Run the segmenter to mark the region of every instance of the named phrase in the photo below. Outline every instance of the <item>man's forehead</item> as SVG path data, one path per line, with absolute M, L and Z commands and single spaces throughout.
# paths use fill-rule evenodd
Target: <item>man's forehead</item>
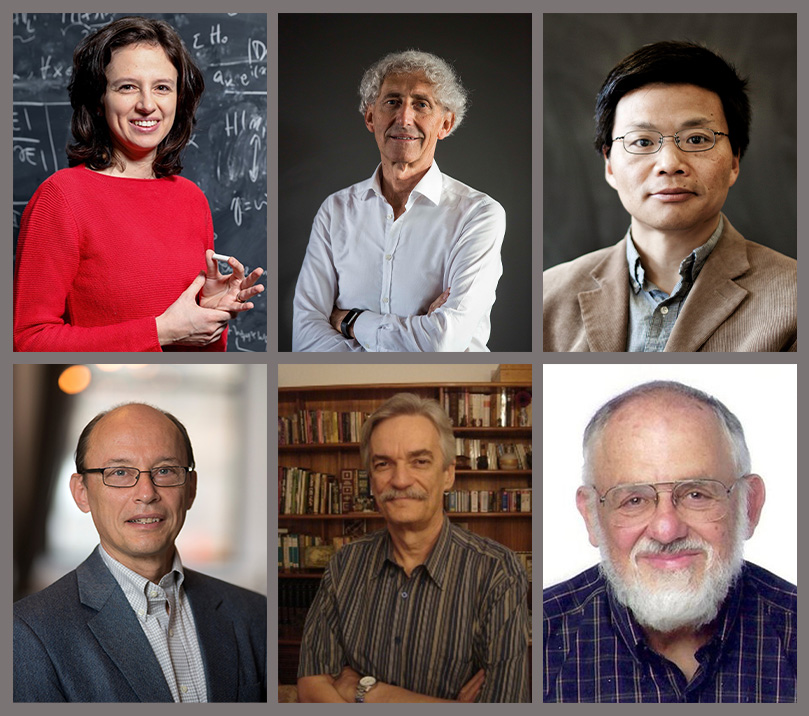
M 632 123 L 639 128 L 650 127 L 655 129 L 653 119 L 675 119 L 684 127 L 701 125 L 718 120 L 724 120 L 724 110 L 721 99 L 716 92 L 693 84 L 650 83 L 634 89 L 628 92 L 620 98 L 616 106 L 616 118 L 625 123 Z M 676 113 L 676 118 L 669 117 L 670 113 Z
M 426 75 L 422 72 L 415 72 L 411 73 L 391 73 L 385 76 L 380 89 L 380 95 L 392 93 L 400 94 L 407 90 L 410 92 L 426 93 L 432 96 L 434 93 L 434 84 L 427 79 Z
M 438 440 L 438 432 L 432 421 L 424 415 L 401 415 L 388 418 L 378 423 L 374 428 L 369 439 L 373 447 L 375 436 L 378 443 L 381 439 L 399 441 L 405 441 L 418 439 L 423 442 L 427 441 L 432 442 Z

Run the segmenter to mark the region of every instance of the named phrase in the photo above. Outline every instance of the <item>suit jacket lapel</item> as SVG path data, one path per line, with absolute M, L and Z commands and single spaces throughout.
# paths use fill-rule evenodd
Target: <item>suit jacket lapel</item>
M 697 352 L 715 332 L 720 325 L 726 321 L 748 294 L 747 290 L 735 283 L 734 279 L 748 271 L 750 267 L 743 237 L 733 228 L 725 216 L 725 227 L 721 237 L 702 268 L 682 308 L 665 348 L 665 352 Z
M 87 624 L 103 650 L 116 665 L 126 680 L 142 702 L 159 702 L 174 701 L 159 663 L 124 593 L 98 554 L 98 549 L 76 569 L 79 593 L 82 603 L 98 612 Z
M 591 276 L 598 284 L 598 288 L 577 294 L 590 352 L 619 352 L 626 351 L 628 315 L 629 286 L 626 262 L 626 244 L 624 238 L 610 251 L 606 258 L 591 271 Z
M 212 583 L 199 573 L 186 569 L 185 574 L 184 586 L 193 614 L 206 674 L 208 689 L 208 700 L 212 702 L 234 702 L 238 700 L 239 669 L 238 652 L 232 621 L 223 613 L 222 606 L 223 599 Z

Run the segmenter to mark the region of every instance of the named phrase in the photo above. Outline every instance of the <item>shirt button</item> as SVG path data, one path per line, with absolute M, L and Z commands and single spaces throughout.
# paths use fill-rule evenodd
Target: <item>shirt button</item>
M 169 636 L 173 636 L 174 634 L 174 633 L 173 629 L 169 629 Z
M 405 599 L 408 597 L 408 593 L 405 591 L 403 591 L 401 592 L 401 596 L 404 600 Z
M 663 315 L 667 315 L 667 314 L 669 311 L 668 307 L 664 306 L 662 307 L 661 307 L 660 311 Z
M 183 693 L 187 693 L 188 689 L 188 687 L 184 685 L 182 685 L 181 684 L 180 689 Z
M 152 597 L 156 597 L 158 596 L 158 592 L 153 590 L 153 591 L 150 592 L 150 596 Z
M 389 254 L 385 256 L 385 259 L 389 261 L 392 259 L 392 256 Z
M 138 611 L 139 616 L 144 616 L 145 614 L 145 610 L 142 609 Z
M 392 219 L 393 217 L 393 215 L 391 214 L 389 214 L 385 217 L 388 219 Z
M 388 298 L 386 297 L 382 299 L 382 302 L 385 304 L 389 303 L 388 302 Z
M 394 643 L 397 645 L 401 644 L 401 637 L 398 636 L 394 638 Z

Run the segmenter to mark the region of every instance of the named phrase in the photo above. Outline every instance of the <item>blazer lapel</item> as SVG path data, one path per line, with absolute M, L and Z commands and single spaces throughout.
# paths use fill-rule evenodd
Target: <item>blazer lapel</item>
M 578 293 L 580 309 L 590 351 L 595 352 L 619 352 L 626 351 L 628 315 L 629 286 L 626 262 L 626 244 L 624 239 L 615 245 L 606 258 L 592 270 L 590 276 L 598 283 L 598 288 Z
M 666 352 L 694 352 L 699 350 L 736 309 L 748 294 L 747 290 L 737 284 L 734 280 L 749 270 L 750 266 L 743 238 L 731 225 L 725 216 L 725 227 L 722 235 L 699 274 L 683 306 L 665 348 Z
M 202 575 L 192 570 L 185 569 L 184 586 L 193 614 L 206 674 L 209 702 L 236 702 L 238 698 L 239 673 L 238 652 L 232 621 L 221 609 L 223 600 L 213 584 Z
M 124 593 L 98 554 L 99 547 L 77 570 L 78 589 L 82 603 L 98 611 L 97 615 L 88 621 L 88 625 L 103 650 L 116 665 L 141 702 L 172 702 L 172 696 L 159 663 Z

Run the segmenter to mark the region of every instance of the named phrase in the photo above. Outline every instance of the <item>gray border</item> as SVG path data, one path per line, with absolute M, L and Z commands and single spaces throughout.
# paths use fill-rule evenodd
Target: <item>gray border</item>
M 241 11 L 268 12 L 268 42 L 271 60 L 268 82 L 268 126 L 271 136 L 268 146 L 268 196 L 277 198 L 277 79 L 273 62 L 277 45 L 277 12 L 345 12 L 380 11 L 379 3 L 368 0 L 354 0 L 337 3 L 320 0 L 305 2 L 278 2 L 271 6 L 259 0 L 244 0 L 238 4 Z M 541 4 L 527 0 L 507 0 L 497 4 L 496 9 L 502 11 L 534 13 L 532 18 L 533 48 L 532 108 L 535 119 L 535 134 L 542 129 L 541 79 L 542 75 L 542 12 L 604 12 L 605 6 L 596 0 L 547 0 Z M 0 377 L 0 398 L 7 406 L 0 445 L 6 456 L 11 456 L 11 363 L 61 362 L 68 358 L 80 357 L 57 354 L 12 354 L 11 323 L 11 281 L 7 281 L 5 311 L 0 323 L 5 328 L 7 361 L 5 376 Z M 520 363 L 532 362 L 534 370 L 541 369 L 543 362 L 623 362 L 630 363 L 654 360 L 655 356 L 645 358 L 628 354 L 602 354 L 596 357 L 572 354 L 541 354 L 541 318 L 539 310 L 533 310 L 533 355 L 501 353 L 493 354 L 480 362 Z M 324 360 L 315 355 L 286 353 L 279 356 L 277 349 L 277 311 L 268 310 L 268 354 L 227 354 L 229 362 L 264 362 L 269 366 L 268 389 L 270 427 L 277 416 L 277 363 L 316 363 Z M 541 276 L 542 239 L 541 235 L 542 167 L 540 143 L 534 141 L 532 183 L 535 211 L 533 219 L 533 255 L 532 266 L 535 276 Z M 762 12 L 761 3 L 750 0 L 696 2 L 692 0 L 684 0 L 673 7 L 665 7 L 667 11 L 699 12 L 739 11 Z M 278 240 L 277 225 L 277 200 L 268 203 L 268 263 L 267 291 L 277 301 L 277 280 L 276 261 Z M 461 10 L 467 12 L 492 12 L 493 3 L 480 0 L 426 2 L 415 0 L 407 8 L 415 12 L 431 12 Z M 10 615 L 2 623 L 3 642 L 0 683 L 6 703 L 10 704 L 11 684 L 11 636 Z M 219 12 L 223 3 L 208 0 L 179 0 L 172 4 L 172 10 L 192 12 Z M 649 12 L 650 4 L 636 0 L 618 0 L 610 5 L 609 10 Z M 696 354 L 673 355 L 668 360 L 679 362 L 725 362 L 726 358 L 704 354 L 698 359 Z M 88 362 L 114 362 L 133 358 L 119 354 L 84 354 L 81 359 Z M 735 362 L 795 362 L 797 358 L 741 355 Z M 776 0 L 767 4 L 765 9 L 792 12 L 799 10 L 798 0 Z M 806 82 L 801 82 L 798 90 L 799 119 L 805 126 L 807 97 Z M 533 676 L 535 703 L 541 703 L 541 665 L 538 658 L 534 663 Z M 40 10 L 56 12 L 62 11 L 68 3 L 55 0 L 44 0 L 38 4 Z M 534 555 L 541 555 L 541 532 L 538 521 L 532 521 Z M 272 681 L 277 670 L 277 645 L 272 644 L 272 631 L 268 666 Z M 456 355 L 430 354 L 422 362 L 451 363 L 459 361 Z M 798 56 L 799 68 L 809 68 L 809 48 L 799 41 Z M 0 172 L 0 181 L 5 192 L 10 194 L 12 166 L 10 162 L 5 171 Z M 276 452 L 271 438 L 268 442 L 268 464 L 271 476 L 277 469 Z M 67 710 L 77 714 L 95 710 L 108 712 L 109 706 L 67 706 Z M 11 66 L 12 44 L 7 43 L 0 51 L 0 58 L 7 68 Z M 0 114 L 0 130 L 5 137 L 10 135 L 10 113 Z M 807 35 L 807 12 L 798 17 L 798 36 L 803 40 Z M 118 0 L 105 4 L 107 9 L 118 11 L 133 10 Z M 166 10 L 161 3 L 147 2 L 140 10 L 145 12 Z M 539 278 L 534 287 L 532 304 L 535 308 L 541 305 Z M 799 420 L 802 416 L 802 406 L 809 398 L 809 388 L 800 389 Z M 373 363 L 393 363 L 403 360 L 395 354 L 386 358 L 380 355 Z M 6 519 L 4 530 L 7 545 L 11 545 L 12 533 L 11 521 Z M 244 706 L 246 713 L 265 713 L 266 706 Z M 26 713 L 38 714 L 49 707 L 45 706 L 26 706 Z M 803 196 L 806 180 L 799 174 L 799 195 Z M 273 502 L 269 502 L 270 524 L 268 529 L 272 528 L 274 517 Z M 270 608 L 275 609 L 277 599 L 270 589 Z M 800 534 L 801 539 L 809 539 L 809 523 Z M 11 553 L 7 549 L 5 563 L 7 569 L 11 569 Z M 529 705 L 515 705 L 513 709 L 528 713 Z M 406 705 L 392 708 L 404 714 L 411 710 Z M 566 707 L 566 713 L 580 712 L 581 706 Z M 133 713 L 142 706 L 123 707 L 127 713 Z M 712 707 L 729 714 L 730 705 Z M 799 232 L 804 228 L 803 215 L 798 216 Z M 804 303 L 799 294 L 799 308 L 803 314 Z M 203 362 L 202 358 L 216 358 L 196 355 L 194 361 Z M 534 454 L 539 454 L 539 442 L 535 441 Z M 149 362 L 146 355 L 140 355 L 138 361 Z M 162 361 L 155 354 L 153 362 L 173 362 Z M 407 360 L 419 360 L 412 353 Z M 10 504 L 6 509 L 7 519 L 11 512 Z M 18 707 L 12 704 L 11 712 L 15 713 Z M 466 361 L 474 362 L 471 357 L 463 356 Z M 541 428 L 540 417 L 534 424 Z M 542 396 L 535 391 L 535 401 Z M 152 713 L 163 713 L 160 708 Z M 331 362 L 340 363 L 332 357 Z

